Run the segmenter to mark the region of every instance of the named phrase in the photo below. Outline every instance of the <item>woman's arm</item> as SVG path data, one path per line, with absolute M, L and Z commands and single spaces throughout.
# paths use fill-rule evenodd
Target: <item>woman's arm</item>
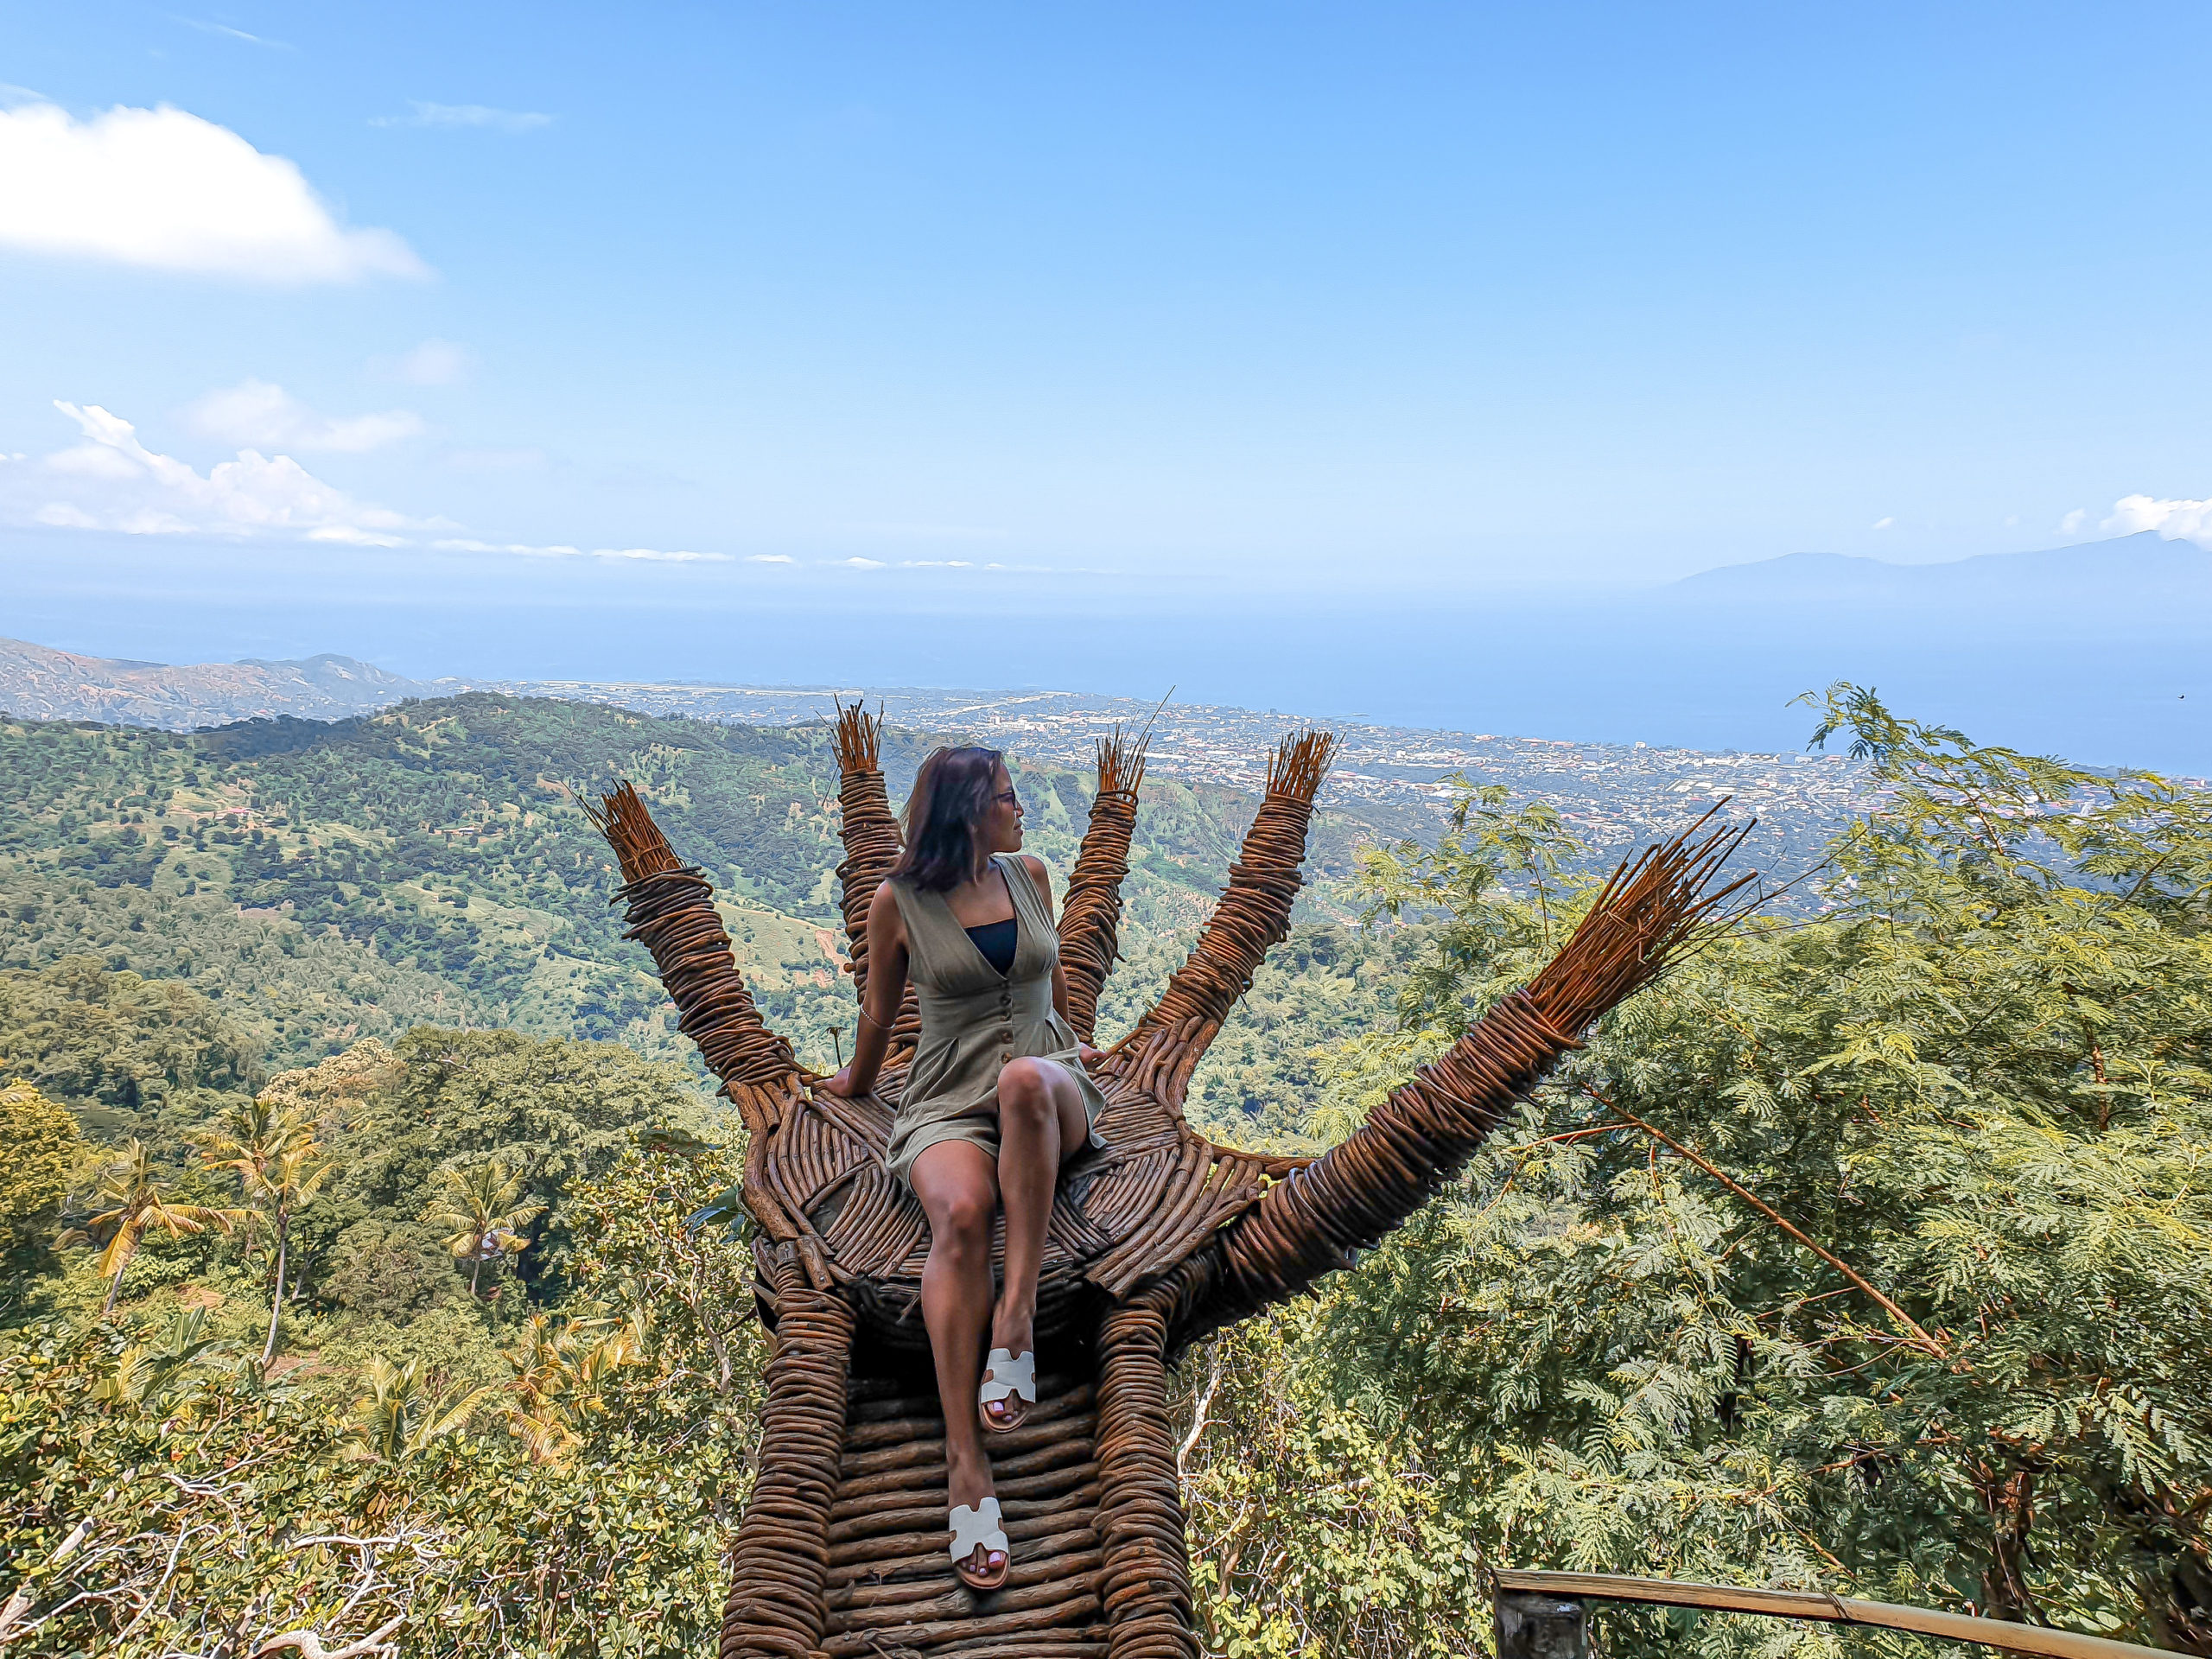
M 869 976 L 861 1001 L 853 1061 L 819 1086 L 823 1091 L 844 1097 L 871 1094 L 887 1051 L 890 1031 L 902 1002 L 907 981 L 908 948 L 902 919 L 888 880 L 879 887 L 870 904 L 868 930 Z

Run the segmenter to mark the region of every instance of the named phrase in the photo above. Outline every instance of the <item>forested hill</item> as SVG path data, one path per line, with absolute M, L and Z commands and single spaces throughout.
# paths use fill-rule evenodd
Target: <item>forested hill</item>
M 641 950 L 621 941 L 609 855 L 580 810 L 580 796 L 627 777 L 646 795 L 681 853 L 702 863 L 717 887 L 747 976 L 772 1021 L 825 1068 L 852 1016 L 832 872 L 840 857 L 836 768 L 826 724 L 748 729 L 596 705 L 474 693 L 334 722 L 261 720 L 194 734 L 64 723 L 0 722 L 0 967 L 34 970 L 75 956 L 156 980 L 181 980 L 216 1002 L 270 1069 L 314 1061 L 356 1040 L 422 1024 L 512 1027 L 537 1035 L 620 1039 L 646 1056 L 693 1063 Z M 1102 1025 L 1133 1014 L 1179 957 L 1174 937 L 1202 921 L 1257 802 L 1231 789 L 1156 778 L 1147 784 L 1130 880 L 1126 963 Z M 1348 874 L 1358 842 L 1427 829 L 1370 802 L 1319 814 L 1313 844 L 1319 886 L 1300 909 L 1306 926 L 1222 1047 L 1213 1076 L 1230 1080 L 1289 997 L 1313 1025 L 1298 1047 L 1341 1032 L 1352 999 L 1371 1015 L 1381 957 L 1403 950 L 1330 924 L 1347 914 L 1327 885 Z M 1065 879 L 1084 824 L 1091 779 L 1064 767 L 1020 768 L 1032 846 Z M 931 739 L 889 732 L 885 764 L 897 799 Z
M 0 727 L 0 1611 L 37 1651 L 143 1656 L 396 1640 L 410 1653 L 677 1659 L 711 1646 L 735 1520 L 750 1490 L 764 1351 L 744 1236 L 685 1224 L 736 1180 L 738 1162 L 690 1059 L 606 904 L 613 880 L 577 795 L 627 775 L 721 887 L 755 985 L 817 1064 L 849 1010 L 826 874 L 839 850 L 825 732 L 711 727 L 605 708 L 487 696 L 420 703 L 334 726 L 264 723 L 188 736 L 53 724 Z M 1820 714 L 1872 761 L 1880 810 L 1829 839 L 1827 909 L 1724 930 L 1595 1030 L 1406 1227 L 1307 1301 L 1220 1333 L 1184 1365 L 1173 1409 L 1205 1652 L 1461 1659 L 1483 1649 L 1491 1567 L 1568 1567 L 1705 1582 L 1766 1582 L 2212 1651 L 2212 1336 L 2203 1297 L 2212 1218 L 2212 796 L 1984 749 L 1841 687 Z M 1359 889 L 1418 925 L 1349 928 L 1324 884 L 1193 1079 L 1198 1120 L 1286 1152 L 1334 1141 L 1555 951 L 1575 909 L 1562 874 L 1591 856 L 1555 806 L 1470 782 L 1432 842 L 1377 850 Z M 1147 785 L 1119 1019 L 1164 973 L 1207 901 L 1254 802 L 1163 779 Z M 1604 1637 L 1619 1659 L 1774 1659 L 1771 1628 L 1616 1609 Z M 1088 780 L 1040 768 L 1020 775 L 1038 847 L 1065 873 Z M 1329 810 L 1316 831 L 1325 873 L 1386 826 Z M 890 753 L 897 793 L 922 739 L 899 736 Z

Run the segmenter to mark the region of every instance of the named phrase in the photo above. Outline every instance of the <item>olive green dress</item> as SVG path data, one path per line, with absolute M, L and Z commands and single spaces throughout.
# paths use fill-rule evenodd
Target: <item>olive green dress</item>
M 1000 1141 L 995 1099 L 1000 1070 L 1015 1058 L 1033 1058 L 1059 1065 L 1081 1088 L 1091 1130 L 1090 1146 L 1104 1147 L 1095 1127 L 1106 1102 L 1078 1058 L 1077 1037 L 1052 1006 L 1052 972 L 1058 961 L 1058 940 L 1042 895 L 1020 861 L 1009 855 L 992 855 L 1014 903 L 1018 944 L 1008 972 L 1001 976 L 986 959 L 952 913 L 943 893 L 926 892 L 894 880 L 892 886 L 907 936 L 909 976 L 917 990 L 921 1027 L 918 1043 L 887 1144 L 889 1172 L 911 1187 L 913 1160 L 928 1147 L 947 1139 L 969 1141 L 996 1160 Z

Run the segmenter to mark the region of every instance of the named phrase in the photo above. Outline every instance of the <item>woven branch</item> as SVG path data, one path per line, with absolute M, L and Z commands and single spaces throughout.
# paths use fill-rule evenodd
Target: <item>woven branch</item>
M 679 1029 L 694 1041 L 709 1067 L 733 1091 L 779 1088 L 800 1072 L 789 1043 L 766 1026 L 736 966 L 728 936 L 713 902 L 713 888 L 696 868 L 683 865 L 631 785 L 625 781 L 586 813 L 617 855 L 624 882 L 615 898 L 626 902 L 627 938 L 641 941 L 652 955 L 659 978 L 679 1011 Z
M 1060 956 L 1067 982 L 1070 1022 L 1083 1041 L 1094 1039 L 1098 998 L 1118 957 L 1118 928 L 1122 908 L 1122 885 L 1126 878 L 1148 741 L 1147 734 L 1128 734 L 1117 722 L 1110 734 L 1096 742 L 1096 790 L 1078 857 L 1069 881 L 1058 925 Z
M 1270 761 L 1265 798 L 1230 870 L 1230 880 L 1190 957 L 1171 979 L 1160 1000 L 1116 1046 L 1116 1052 L 1162 1078 L 1164 1099 L 1178 1105 L 1183 1084 L 1272 947 L 1288 932 L 1290 912 L 1301 883 L 1300 870 L 1316 794 L 1327 772 L 1338 743 L 1334 734 L 1309 729 L 1284 738 Z
M 788 1245 L 777 1252 L 769 1266 L 777 1318 L 772 1355 L 766 1371 L 758 1476 L 729 1554 L 731 1585 L 718 1644 L 720 1659 L 769 1659 L 770 1656 L 801 1656 L 820 1650 L 824 1624 L 830 1509 L 838 1478 L 855 1315 L 847 1300 L 809 1287 Z
M 849 707 L 838 703 L 834 746 L 840 770 L 841 834 L 847 857 L 836 868 L 848 943 L 849 967 L 858 996 L 866 996 L 869 911 L 875 893 L 896 862 L 904 844 L 899 826 L 890 810 L 885 780 L 880 766 L 880 712 L 872 717 L 859 702 Z M 891 1033 L 891 1051 L 912 1050 L 918 1039 L 919 1017 L 915 989 L 908 984 Z
M 1756 873 L 1706 891 L 1751 826 L 1702 832 L 1710 813 L 1688 833 L 1618 868 L 1567 943 L 1528 987 L 1501 1000 L 1452 1049 L 1392 1094 L 1351 1138 L 1309 1166 L 1274 1185 L 1207 1248 L 1218 1278 L 1181 1342 L 1303 1291 L 1322 1274 L 1353 1265 L 1355 1252 L 1373 1248 L 1459 1170 L 1486 1136 L 1601 1015 L 1652 980 L 1684 949 L 1737 918 L 1722 907 Z
M 1166 1357 L 1173 1323 L 1182 1305 L 1183 1275 L 1172 1274 L 1107 1311 L 1100 1332 L 1097 1448 L 1102 1489 L 1097 1525 L 1103 1548 L 1103 1597 L 1110 1659 L 1197 1659 L 1198 1643 L 1192 1625 L 1193 1602 L 1175 1443 L 1170 1426 Z

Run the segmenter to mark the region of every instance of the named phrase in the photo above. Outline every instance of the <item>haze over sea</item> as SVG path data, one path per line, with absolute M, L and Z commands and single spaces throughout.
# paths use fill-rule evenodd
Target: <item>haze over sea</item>
M 631 27 L 597 10 L 399 5 L 190 16 L 136 5 L 17 9 L 0 66 L 0 633 L 89 653 L 179 662 L 342 652 L 410 675 L 1053 687 L 1532 734 L 1776 749 L 1803 741 L 1797 693 L 1847 677 L 1919 717 L 2082 761 L 2212 772 L 2202 539 L 2212 532 L 2202 397 L 2212 349 L 2199 276 L 2212 215 L 2194 109 L 2143 90 L 2144 61 L 2193 61 L 2212 41 L 2202 10 L 2159 3 L 2019 20 L 2002 8 L 1392 10 L 1237 7 L 1007 19 L 989 8 L 652 10 Z
M 0 632 L 84 653 L 177 663 L 343 652 L 420 680 L 449 677 L 1040 687 L 1268 708 L 1291 715 L 1535 736 L 1764 751 L 1798 747 L 1812 720 L 1792 699 L 1840 677 L 1875 685 L 1901 709 L 1964 727 L 1975 738 L 2101 765 L 2144 766 L 2200 776 L 2212 769 L 2212 555 L 2147 534 L 2053 552 L 1907 567 L 1809 555 L 1722 569 L 1641 591 L 1415 598 L 1380 586 L 1337 597 L 1291 584 L 1257 593 L 1200 579 L 1133 584 L 1112 574 L 998 573 L 986 600 L 946 593 L 940 573 L 861 572 L 774 582 L 708 563 L 658 569 L 652 594 L 605 564 L 562 563 L 518 593 L 507 563 L 444 558 L 395 583 L 233 555 L 221 578 L 182 578 L 120 541 L 102 550 L 134 575 L 118 593 L 106 572 L 86 580 L 76 540 L 33 539 L 23 584 L 0 613 Z

